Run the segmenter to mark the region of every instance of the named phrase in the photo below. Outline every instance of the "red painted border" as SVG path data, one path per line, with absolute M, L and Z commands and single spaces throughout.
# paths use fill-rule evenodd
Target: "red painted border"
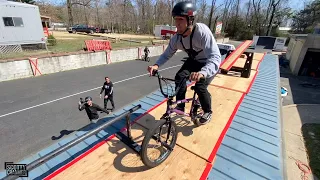
M 200 178 L 200 180 L 206 180 L 213 166 L 213 164 L 208 162 Z
M 109 141 L 115 137 L 115 134 L 113 134 L 105 140 L 100 142 L 84 153 L 77 157 L 73 160 L 68 163 L 57 170 L 55 171 L 51 174 L 44 178 L 44 180 L 48 180 L 51 179 L 59 174 L 65 170 L 70 167 L 77 162 L 85 157 L 108 141 Z M 135 119 L 131 124 L 133 124 L 144 116 L 158 107 L 167 101 L 167 99 L 164 99 L 163 101 L 158 104 L 154 106 L 144 113 Z M 195 82 L 194 82 L 190 84 L 187 86 L 189 87 L 195 84 Z M 122 132 L 126 130 L 126 127 L 125 127 L 120 130 Z
M 256 72 L 251 82 L 250 83 L 248 88 L 247 89 L 245 93 L 248 94 L 257 76 L 259 72 L 260 71 L 256 71 Z
M 243 93 L 234 110 L 227 123 L 219 137 L 217 142 L 214 147 L 212 152 L 209 157 L 208 160 L 209 161 L 202 174 L 200 178 L 200 180 L 206 180 L 213 166 L 212 162 L 222 142 L 224 137 L 232 122 L 234 117 L 240 106 L 246 94 L 248 94 L 258 74 L 259 73 L 258 68 L 260 65 L 261 61 L 263 61 L 266 54 L 265 52 L 264 55 L 257 65 L 257 72 L 254 77 L 249 86 L 246 92 L 247 93 Z M 212 85 L 215 86 L 217 85 Z M 224 88 L 226 87 L 221 87 Z
M 247 47 L 243 49 L 239 55 L 237 56 L 236 57 L 233 61 L 226 69 L 226 70 L 230 70 L 233 65 L 236 61 L 243 53 L 248 47 L 252 44 L 252 40 L 247 40 L 245 41 L 234 51 L 221 63 L 220 67 L 229 60 L 229 59 L 233 54 L 237 52 L 237 49 L 241 47 L 242 45 L 248 41 L 251 41 L 251 42 Z
M 239 90 L 238 90 L 226 87 L 212 84 L 208 84 L 211 86 L 213 86 L 225 89 L 233 91 L 243 93 L 247 93 Z
M 215 145 L 212 152 L 211 153 L 208 159 L 209 162 L 212 162 L 221 144 L 224 137 L 232 122 L 235 115 L 238 110 L 238 109 L 240 106 L 240 105 L 244 98 L 245 94 L 246 93 L 243 93 L 234 110 L 222 132 L 219 137 L 216 144 Z
M 259 62 L 256 69 L 257 71 L 259 67 L 261 62 L 263 61 L 266 54 L 266 52 L 265 52 L 262 58 Z
M 245 93 L 243 93 L 235 108 L 230 117 L 226 125 L 220 135 L 208 159 L 208 161 L 209 161 L 202 174 L 200 178 L 200 180 L 206 180 L 213 166 L 213 160 L 222 142 L 224 137 L 232 122 L 236 113 L 238 110 L 245 96 Z
M 220 68 L 223 64 L 227 63 L 226 62 L 230 57 L 232 55 L 236 52 L 237 49 L 235 50 L 220 64 Z M 247 41 L 245 41 L 238 46 L 240 47 Z M 236 57 L 236 59 L 237 59 L 237 58 Z

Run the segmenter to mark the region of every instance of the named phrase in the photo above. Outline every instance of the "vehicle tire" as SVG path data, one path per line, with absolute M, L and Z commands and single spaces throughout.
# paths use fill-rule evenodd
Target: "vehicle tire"
M 168 144 L 169 147 L 173 149 L 176 143 L 178 133 L 177 131 L 177 127 L 175 123 L 173 121 L 169 122 L 165 120 L 159 120 L 159 121 L 157 125 L 154 129 L 150 129 L 145 136 L 142 143 L 141 148 L 140 154 L 142 161 L 146 166 L 151 168 L 155 167 L 159 165 L 163 162 L 168 158 L 172 151 L 161 145 L 163 144 L 159 143 L 161 147 L 165 148 L 166 150 L 166 152 L 158 158 L 157 159 L 153 161 L 149 159 L 147 153 L 148 152 L 147 150 L 149 143 L 150 140 L 155 140 L 153 139 L 158 137 L 155 137 L 161 133 L 157 132 L 162 130 L 162 128 L 167 127 L 171 124 L 170 132 L 172 132 L 169 134 L 172 134 L 172 139 L 170 144 Z M 163 135 L 162 137 L 166 138 L 168 133 L 164 133 L 165 137 Z
M 90 30 L 90 34 L 94 34 L 93 30 Z
M 76 30 L 72 30 L 72 33 L 75 34 L 77 33 Z

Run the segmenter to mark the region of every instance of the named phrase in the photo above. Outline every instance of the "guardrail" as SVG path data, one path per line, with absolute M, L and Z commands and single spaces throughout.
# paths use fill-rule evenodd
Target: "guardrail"
M 52 158 L 56 156 L 86 139 L 87 138 L 91 136 L 96 134 L 102 130 L 106 128 L 115 122 L 120 120 L 125 117 L 126 117 L 127 132 L 128 136 L 126 136 L 120 132 L 116 133 L 121 136 L 120 141 L 132 142 L 131 148 L 136 148 L 133 144 L 131 134 L 131 130 L 130 115 L 135 111 L 141 108 L 140 104 L 136 106 L 121 114 L 113 119 L 90 131 L 62 146 L 48 154 L 30 163 L 26 166 L 26 171 L 30 171 L 48 161 Z M 1 180 L 10 180 L 19 178 L 19 176 L 15 175 L 7 175 Z

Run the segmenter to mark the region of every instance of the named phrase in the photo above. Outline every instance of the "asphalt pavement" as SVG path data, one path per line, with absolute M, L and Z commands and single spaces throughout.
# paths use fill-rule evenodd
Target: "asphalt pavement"
M 93 96 L 93 101 L 103 107 L 103 99 L 99 99 L 99 94 L 104 81 L 104 76 L 109 76 L 114 85 L 114 98 L 116 110 L 154 91 L 159 88 L 158 82 L 155 77 L 149 77 L 146 70 L 148 65 L 154 63 L 157 57 L 151 57 L 151 62 L 146 62 L 137 60 L 121 62 L 112 64 L 74 70 L 36 77 L 4 82 L 0 82 L 0 150 L 1 154 L 0 159 L 0 165 L 8 161 L 13 162 L 17 162 L 30 155 L 54 143 L 51 136 L 59 136 L 61 130 L 77 130 L 89 124 L 89 122 L 85 111 L 79 111 L 77 105 L 80 97 Z M 162 68 L 162 75 L 166 77 L 173 77 L 183 62 L 180 60 L 187 55 L 181 51 L 175 55 Z M 109 101 L 109 107 L 112 107 Z

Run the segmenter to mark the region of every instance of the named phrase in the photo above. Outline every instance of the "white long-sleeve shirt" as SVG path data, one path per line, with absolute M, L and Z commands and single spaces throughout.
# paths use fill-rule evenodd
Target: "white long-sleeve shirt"
M 199 73 L 203 74 L 206 77 L 211 77 L 217 73 L 219 69 L 221 62 L 221 55 L 218 46 L 214 37 L 211 31 L 208 26 L 202 23 L 196 23 L 195 26 L 197 26 L 194 32 L 192 42 L 192 46 L 194 50 L 198 52 L 198 51 L 202 50 L 195 58 L 196 61 L 202 62 L 206 62 L 206 64 Z M 180 41 L 181 37 L 184 47 L 188 50 L 190 47 L 190 35 L 186 37 L 182 37 L 181 35 L 175 34 L 170 40 L 168 47 L 155 63 L 160 67 L 165 63 L 175 54 L 177 50 L 184 50 L 184 49 Z

